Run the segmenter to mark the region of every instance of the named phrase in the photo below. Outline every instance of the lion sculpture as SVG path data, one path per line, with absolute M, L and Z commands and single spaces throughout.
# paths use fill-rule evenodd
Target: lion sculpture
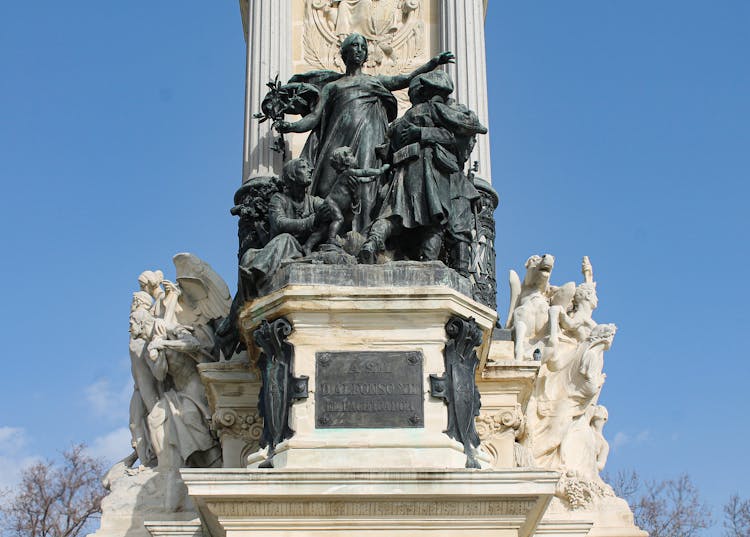
M 511 294 L 507 325 L 514 333 L 514 360 L 540 360 L 543 348 L 550 333 L 550 308 L 557 306 L 566 311 L 571 303 L 576 289 L 575 284 L 571 282 L 559 287 L 551 286 L 549 282 L 555 261 L 555 257 L 549 254 L 531 256 L 525 263 L 526 273 L 522 284 L 517 273 L 511 269 L 509 276 Z

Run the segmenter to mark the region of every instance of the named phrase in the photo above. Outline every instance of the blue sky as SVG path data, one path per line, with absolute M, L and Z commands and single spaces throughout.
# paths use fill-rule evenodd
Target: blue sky
M 589 0 L 516 2 L 492 0 L 487 18 L 493 181 L 500 194 L 497 246 L 501 313 L 507 312 L 506 270 L 520 270 L 528 255 L 549 252 L 558 257 L 553 281 L 579 280 L 580 257 L 591 256 L 601 304 L 594 318 L 620 326 L 605 366 L 608 378 L 601 398 L 611 414 L 605 433 L 613 447 L 607 471 L 636 468 L 647 478 L 661 479 L 689 472 L 709 502 L 719 507 L 733 491 L 750 497 L 750 470 L 744 456 L 748 443 L 748 328 L 748 171 L 750 167 L 750 4 L 744 0 L 701 1 Z M 120 3 L 80 0 L 73 2 L 3 2 L 0 6 L 0 243 L 4 306 L 0 312 L 3 376 L 0 398 L 0 467 L 18 468 L 33 457 L 50 456 L 74 442 L 85 441 L 108 458 L 128 453 L 127 404 L 130 392 L 127 323 L 130 295 L 141 270 L 160 267 L 172 276 L 171 255 L 190 250 L 208 261 L 233 287 L 237 224 L 228 212 L 241 172 L 244 48 L 237 2 L 172 1 Z

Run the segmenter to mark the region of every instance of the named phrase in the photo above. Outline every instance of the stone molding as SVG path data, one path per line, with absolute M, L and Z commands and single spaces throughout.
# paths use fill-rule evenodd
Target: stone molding
M 255 483 L 263 483 L 263 489 L 256 492 L 269 500 L 287 495 L 330 493 L 332 485 L 336 494 L 342 496 L 361 487 L 372 487 L 369 497 L 390 496 L 394 491 L 387 486 L 398 484 L 400 497 L 419 494 L 424 483 L 429 482 L 431 486 L 431 497 L 453 494 L 451 489 L 462 486 L 471 487 L 476 498 L 493 494 L 497 495 L 530 496 L 536 494 L 553 494 L 560 477 L 558 472 L 538 469 L 478 471 L 460 469 L 452 470 L 389 471 L 365 470 L 338 471 L 311 469 L 289 470 L 276 469 L 272 472 L 250 469 L 202 469 L 184 468 L 179 471 L 193 496 L 207 496 L 228 498 L 249 495 L 249 486 Z
M 536 505 L 537 499 L 529 499 L 519 498 L 511 500 L 469 500 L 457 501 L 453 499 L 440 501 L 436 500 L 362 501 L 335 502 L 327 501 L 286 501 L 269 503 L 265 501 L 221 502 L 207 502 L 207 508 L 220 517 L 248 517 L 259 518 L 292 517 L 296 518 L 341 517 L 349 518 L 364 517 L 372 518 L 387 517 L 424 517 L 447 516 L 458 517 L 523 516 Z
M 560 474 L 548 471 L 470 471 L 465 470 L 395 471 L 275 470 L 271 472 L 255 470 L 212 470 L 184 469 L 181 474 L 211 531 L 247 536 L 294 534 L 306 535 L 330 532 L 346 532 L 350 536 L 393 535 L 401 537 L 419 529 L 440 537 L 454 535 L 458 532 L 476 530 L 495 533 L 501 528 L 518 537 L 530 537 L 552 498 Z
M 165 522 L 155 522 L 147 521 L 143 523 L 145 527 L 152 537 L 204 537 L 203 526 L 199 519 L 182 522 L 175 521 Z
M 267 294 L 291 285 L 314 285 L 318 286 L 331 285 L 339 287 L 410 287 L 445 286 L 472 298 L 472 289 L 471 282 L 440 262 L 397 261 L 379 265 L 315 265 L 303 263 L 291 263 L 283 267 L 270 278 L 270 282 L 263 286 L 260 294 Z
M 246 307 L 240 319 L 243 330 L 250 331 L 257 327 L 263 319 L 285 316 L 292 318 L 298 313 L 303 313 L 314 307 L 320 308 L 322 301 L 326 303 L 325 310 L 331 313 L 354 313 L 369 311 L 378 311 L 384 314 L 394 313 L 402 311 L 410 311 L 416 314 L 433 311 L 437 306 L 447 306 L 449 313 L 466 318 L 475 317 L 485 336 L 484 341 L 487 348 L 497 313 L 458 292 L 443 286 L 431 286 L 404 288 L 382 287 L 367 288 L 363 287 L 347 288 L 344 294 L 341 287 L 330 285 L 311 286 L 301 285 L 291 285 L 252 302 L 252 308 Z M 487 324 L 487 320 L 492 320 L 492 325 Z
M 526 451 L 517 441 L 523 435 L 525 427 L 525 410 L 540 366 L 539 362 L 494 361 L 499 357 L 506 355 L 512 356 L 512 342 L 492 340 L 489 358 L 478 373 L 477 384 L 483 403 L 480 415 L 477 419 L 477 429 L 482 441 L 481 448 L 490 455 L 492 468 L 508 468 L 526 466 L 532 466 Z
M 587 535 L 594 523 L 590 521 L 567 521 L 543 520 L 539 525 L 535 532 L 535 536 L 542 537 L 570 537 Z

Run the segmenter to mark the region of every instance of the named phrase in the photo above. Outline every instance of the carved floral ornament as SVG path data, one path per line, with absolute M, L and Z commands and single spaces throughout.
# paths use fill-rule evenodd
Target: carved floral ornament
M 516 409 L 492 413 L 482 413 L 476 420 L 476 428 L 481 440 L 485 441 L 490 439 L 497 435 L 502 434 L 510 430 L 521 433 L 524 425 L 524 417 L 519 404 Z
M 303 46 L 304 61 L 313 67 L 340 71 L 346 70 L 340 57 L 339 47 L 344 37 L 354 32 L 362 34 L 368 40 L 369 56 L 366 66 L 372 74 L 386 74 L 390 75 L 409 72 L 418 66 L 425 50 L 424 24 L 420 16 L 422 0 L 306 0 Z

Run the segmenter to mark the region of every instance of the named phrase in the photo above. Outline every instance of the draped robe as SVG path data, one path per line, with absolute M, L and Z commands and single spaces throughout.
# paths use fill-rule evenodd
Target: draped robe
M 374 150 L 383 143 L 389 122 L 395 119 L 397 114 L 397 103 L 395 98 L 378 77 L 363 74 L 343 77 L 328 84 L 328 97 L 318 127 L 309 137 L 302 154 L 314 165 L 312 180 L 312 194 L 323 198 L 327 196 L 336 180 L 337 173 L 330 164 L 331 152 L 344 145 L 350 147 L 357 160 L 357 168 L 376 168 L 382 165 Z M 362 232 L 370 225 L 376 206 L 379 181 L 360 185 L 361 212 L 354 217 L 353 228 Z

